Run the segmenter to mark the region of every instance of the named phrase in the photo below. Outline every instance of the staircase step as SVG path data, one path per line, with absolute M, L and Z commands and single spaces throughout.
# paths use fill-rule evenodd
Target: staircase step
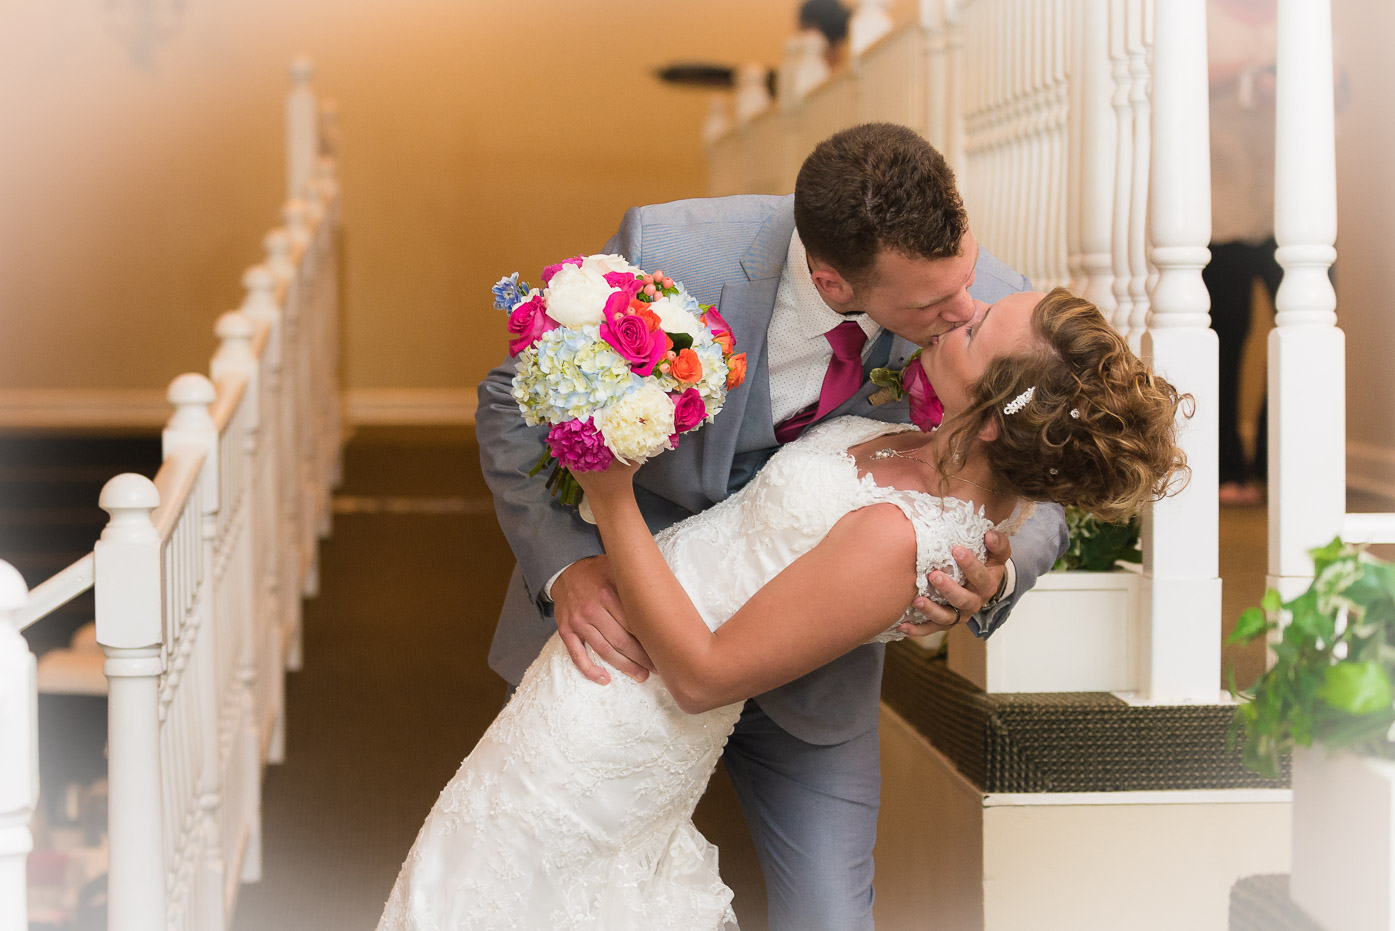
M 1129 704 L 1110 693 L 987 693 L 947 669 L 947 661 L 906 640 L 888 645 L 881 698 L 943 753 L 965 777 L 987 793 L 1105 792 L 1289 787 L 1288 760 L 1284 760 L 1280 780 L 1265 779 L 1243 767 L 1239 748 L 1228 750 L 1226 738 L 1235 709 L 1229 705 L 1142 706 Z

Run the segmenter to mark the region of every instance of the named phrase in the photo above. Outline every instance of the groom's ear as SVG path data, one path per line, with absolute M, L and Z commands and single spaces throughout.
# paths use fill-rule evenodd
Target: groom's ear
M 852 285 L 830 266 L 816 259 L 810 258 L 810 277 L 825 301 L 836 307 L 847 304 L 852 300 L 854 291 Z

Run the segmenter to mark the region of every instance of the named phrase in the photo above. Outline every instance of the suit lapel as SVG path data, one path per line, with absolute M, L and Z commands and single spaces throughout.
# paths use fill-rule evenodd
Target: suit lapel
M 768 218 L 741 262 L 748 280 L 727 282 L 722 290 L 717 309 L 732 328 L 737 350 L 747 354 L 747 377 L 744 384 L 729 393 L 723 411 L 705 430 L 701 477 L 704 493 L 715 502 L 727 497 L 729 476 L 737 449 L 771 448 L 777 445 L 774 437 L 770 398 L 767 334 L 794 225 L 791 197 Z

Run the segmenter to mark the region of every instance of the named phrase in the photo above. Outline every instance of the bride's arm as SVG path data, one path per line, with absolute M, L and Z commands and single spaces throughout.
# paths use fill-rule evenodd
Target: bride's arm
M 776 576 L 715 632 L 709 631 L 693 603 L 664 560 L 636 505 L 628 470 L 614 465 L 606 472 L 580 476 L 612 566 L 629 628 L 643 644 L 679 705 L 685 712 L 696 713 L 754 696 L 810 672 L 885 631 L 900 618 L 916 592 L 916 538 L 910 520 L 892 504 L 877 504 L 853 512 L 840 519 L 825 539 Z

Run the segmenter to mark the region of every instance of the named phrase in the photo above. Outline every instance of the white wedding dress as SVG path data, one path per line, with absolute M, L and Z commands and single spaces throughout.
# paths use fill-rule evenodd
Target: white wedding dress
M 681 712 L 657 674 L 641 684 L 613 671 L 609 686 L 592 684 L 575 667 L 555 634 L 526 673 L 515 694 L 442 792 L 400 871 L 378 931 L 435 931 L 523 929 L 621 931 L 735 929 L 730 890 L 719 879 L 717 853 L 689 820 L 743 707 L 740 702 L 692 716 Z M 721 503 L 658 534 L 659 548 L 710 628 L 717 628 L 770 579 L 822 539 L 842 516 L 860 507 L 887 501 L 901 508 L 915 526 L 918 543 L 917 577 L 923 594 L 932 568 L 958 574 L 950 549 L 960 544 L 983 556 L 983 537 L 994 525 L 967 502 L 879 486 L 859 473 L 847 449 L 879 435 L 915 428 L 846 416 L 817 426 L 776 453 L 745 488 Z M 899 638 L 893 627 L 878 640 Z

